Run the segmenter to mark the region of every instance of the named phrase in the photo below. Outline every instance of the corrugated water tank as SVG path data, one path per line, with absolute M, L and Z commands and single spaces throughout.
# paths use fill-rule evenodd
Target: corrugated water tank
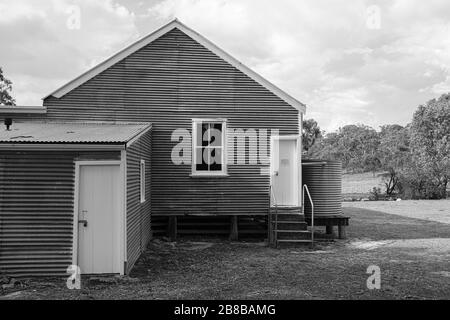
M 342 213 L 342 165 L 340 161 L 318 160 L 302 160 L 302 176 L 303 184 L 306 184 L 310 192 L 314 205 L 314 213 L 315 217 L 323 217 L 341 215 Z M 311 215 L 311 206 L 307 198 L 305 200 L 305 215 Z

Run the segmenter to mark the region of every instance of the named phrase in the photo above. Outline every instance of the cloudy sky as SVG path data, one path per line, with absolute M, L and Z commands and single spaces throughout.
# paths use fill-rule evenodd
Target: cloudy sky
M 279 0 L 153 0 L 149 1 L 127 0 L 0 0 L 0 64 L 6 76 L 13 81 L 14 95 L 19 105 L 42 105 L 41 98 L 63 84 L 122 48 L 176 17 L 232 55 L 307 105 L 307 117 L 316 118 L 323 129 L 330 131 L 349 123 L 363 123 L 376 127 L 388 123 L 406 124 L 419 104 L 450 90 L 450 1 L 446 0 L 326 0 Z

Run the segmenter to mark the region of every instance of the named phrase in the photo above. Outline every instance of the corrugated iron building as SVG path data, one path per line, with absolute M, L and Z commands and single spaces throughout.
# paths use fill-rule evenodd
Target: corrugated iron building
M 42 110 L 28 110 L 34 119 L 70 124 L 97 121 L 113 124 L 135 122 L 152 123 L 152 130 L 130 145 L 130 141 L 121 141 L 127 151 L 103 153 L 94 148 L 87 150 L 58 150 L 39 151 L 23 150 L 10 143 L 11 149 L 1 155 L 0 174 L 3 181 L 0 186 L 1 237 L 0 267 L 22 274 L 46 274 L 63 273 L 77 245 L 69 245 L 74 236 L 71 232 L 73 211 L 77 205 L 73 195 L 78 193 L 74 185 L 74 161 L 88 158 L 96 160 L 119 158 L 122 164 L 126 163 L 126 242 L 124 263 L 121 272 L 128 272 L 150 239 L 151 217 L 162 217 L 186 215 L 227 216 L 265 216 L 269 213 L 271 176 L 269 174 L 270 162 L 248 164 L 249 151 L 246 152 L 247 163 L 235 163 L 234 140 L 224 138 L 220 149 L 227 160 L 220 175 L 195 175 L 196 167 L 189 163 L 173 163 L 172 150 L 180 141 L 178 137 L 172 137 L 175 130 L 183 130 L 191 135 L 198 120 L 203 131 L 203 121 L 231 132 L 236 129 L 273 130 L 278 135 L 292 140 L 294 157 L 290 157 L 295 183 L 289 205 L 301 203 L 300 137 L 302 116 L 305 106 L 254 72 L 194 31 L 175 20 L 133 44 L 45 97 Z M 98 126 L 84 136 L 86 145 L 110 144 L 111 141 L 95 141 Z M 142 180 L 142 159 L 145 163 L 145 202 L 138 182 Z M 191 146 L 194 142 L 190 135 L 186 142 L 189 150 L 184 151 L 191 157 Z M 27 227 L 19 221 L 36 221 L 36 227 Z M 12 118 L 21 121 L 25 118 L 14 112 Z M 119 133 L 101 131 L 107 138 Z M 273 141 L 269 139 L 266 146 L 270 154 Z
M 170 141 L 173 131 L 177 129 L 191 130 L 193 118 L 226 118 L 228 129 L 277 129 L 281 135 L 298 135 L 301 113 L 287 102 L 183 32 L 181 27 L 177 25 L 169 31 L 58 98 L 53 94 L 44 100 L 48 118 L 70 120 L 133 121 L 147 121 L 153 123 L 152 168 L 152 215 L 214 214 L 221 215 L 266 215 L 269 203 L 269 175 L 261 175 L 261 165 L 228 164 L 228 178 L 197 178 L 191 176 L 191 164 L 177 165 L 171 161 L 172 148 L 179 142 Z
M 114 162 L 123 169 L 121 173 L 125 176 L 121 194 L 126 204 L 126 209 L 120 211 L 126 230 L 123 240 L 126 247 L 122 253 L 119 273 L 125 273 L 130 270 L 151 237 L 150 222 L 151 128 L 149 124 L 60 123 L 59 123 L 32 122 L 34 123 L 13 123 L 11 131 L 3 131 L 0 137 L 0 270 L 14 276 L 47 275 L 64 275 L 68 266 L 76 263 L 73 248 L 74 244 L 75 202 L 76 163 L 92 164 L 99 163 L 106 164 Z M 149 169 L 146 173 L 146 201 L 141 203 L 139 197 L 139 169 L 141 159 L 145 161 Z

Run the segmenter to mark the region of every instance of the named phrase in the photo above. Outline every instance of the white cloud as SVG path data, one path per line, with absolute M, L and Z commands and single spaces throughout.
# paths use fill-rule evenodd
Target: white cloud
M 315 117 L 325 129 L 330 130 L 348 123 L 362 122 L 376 127 L 384 123 L 397 122 L 403 124 L 411 120 L 413 110 L 420 104 L 447 89 L 450 63 L 449 24 L 450 6 L 447 1 L 432 0 L 431 4 L 418 1 L 403 0 L 379 2 L 381 25 L 379 31 L 366 28 L 367 7 L 374 3 L 367 1 L 354 1 L 350 6 L 346 0 L 332 1 L 319 0 L 313 1 L 286 0 L 277 4 L 268 0 L 248 1 L 166 0 L 149 9 L 153 15 L 162 19 L 177 17 L 212 40 L 273 82 L 307 104 L 308 108 L 307 117 Z
M 0 53 L 0 60 L 5 73 L 13 82 L 13 90 L 18 104 L 30 104 L 37 105 L 41 104 L 41 98 L 69 80 L 79 75 L 93 65 L 104 59 L 128 43 L 135 39 L 138 35 L 134 14 L 125 7 L 110 0 L 102 0 L 96 1 L 82 0 L 75 2 L 68 0 L 50 0 L 37 2 L 30 0 L 5 0 L 1 2 L 0 13 L 0 43 L 5 44 Z M 75 4 L 80 8 L 80 29 L 69 29 L 67 22 L 72 13 L 68 9 Z
M 54 83 L 63 83 L 132 41 L 139 34 L 144 35 L 175 17 L 205 36 L 241 61 L 309 106 L 307 117 L 315 117 L 324 129 L 330 130 L 348 123 L 362 122 L 376 127 L 385 123 L 407 123 L 416 107 L 439 94 L 450 91 L 450 2 L 445 0 L 403 0 L 383 1 L 356 0 L 349 4 L 348 0 L 284 0 L 280 2 L 265 0 L 156 0 L 137 3 L 131 0 L 103 0 L 95 1 L 83 0 L 75 2 L 81 8 L 81 29 L 76 31 L 65 28 L 67 6 L 75 3 L 69 0 L 50 0 L 39 2 L 28 0 L 4 0 L 0 6 L 0 12 L 10 10 L 0 16 L 0 42 L 8 44 L 7 50 L 0 50 L 0 57 L 6 73 L 13 80 L 17 100 L 21 103 L 32 101 L 38 92 L 42 96 L 55 89 Z M 366 27 L 368 5 L 379 5 L 381 28 L 372 30 Z
M 4 1 L 0 3 L 0 23 L 10 23 L 22 19 L 31 19 L 36 17 L 41 18 L 46 18 L 45 10 L 41 8 L 36 6 L 32 6 L 28 3 L 16 1 Z
M 436 95 L 440 95 L 445 93 L 449 93 L 450 91 L 450 76 L 448 73 L 445 80 L 441 82 L 435 84 L 430 88 L 426 88 L 430 91 L 436 94 Z

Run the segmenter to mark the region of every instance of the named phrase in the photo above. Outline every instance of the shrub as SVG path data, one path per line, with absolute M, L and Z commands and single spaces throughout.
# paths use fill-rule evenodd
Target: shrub
M 377 187 L 372 187 L 374 188 L 370 191 L 369 192 L 370 194 L 369 199 L 372 200 L 377 201 L 381 199 L 382 197 L 382 195 L 381 188 Z
M 423 172 L 411 170 L 409 170 L 401 175 L 399 179 L 402 186 L 401 197 L 407 199 L 441 199 L 446 198 L 446 189 L 443 184 L 439 179 L 435 179 L 431 176 Z

